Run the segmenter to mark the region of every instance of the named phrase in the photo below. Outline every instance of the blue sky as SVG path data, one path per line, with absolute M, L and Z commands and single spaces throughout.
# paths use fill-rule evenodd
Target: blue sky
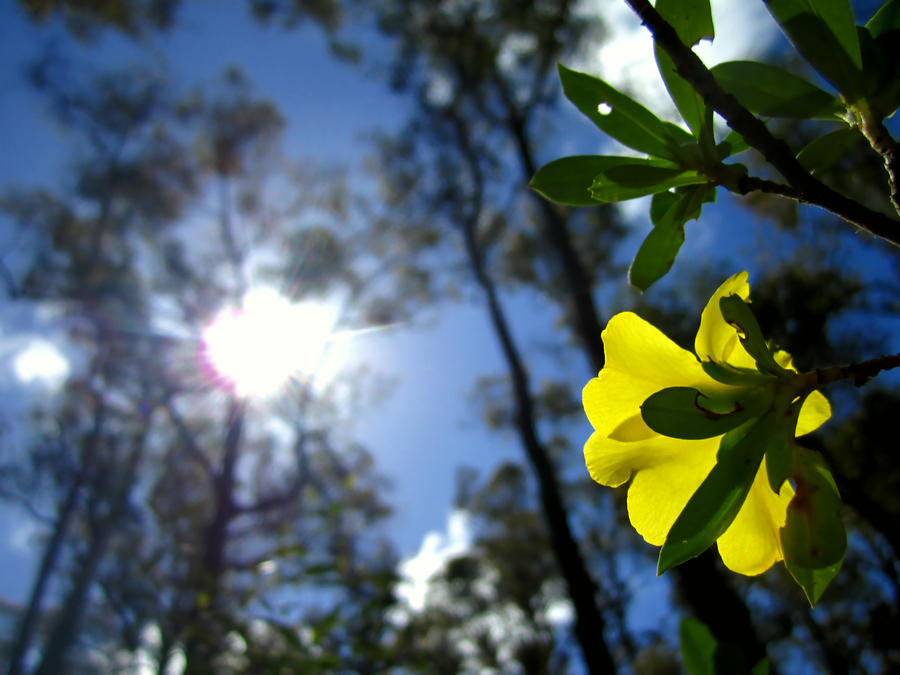
M 394 483 L 389 499 L 397 508 L 388 531 L 405 557 L 415 554 L 429 531 L 437 549 L 454 543 L 456 535 L 444 535 L 451 506 L 456 468 L 463 463 L 487 470 L 502 459 L 522 457 L 513 437 L 490 434 L 482 428 L 467 397 L 478 375 L 505 372 L 495 338 L 481 306 L 445 306 L 421 326 L 404 326 L 354 339 L 357 357 L 398 380 L 391 397 L 359 415 L 354 431 L 376 456 L 381 471 Z M 371 128 L 398 130 L 409 110 L 407 101 L 355 66 L 333 61 L 321 32 L 311 25 L 292 31 L 260 27 L 248 19 L 241 3 L 184 3 L 179 29 L 155 40 L 149 52 L 185 85 L 210 79 L 232 64 L 241 65 L 260 96 L 273 98 L 288 121 L 284 152 L 289 156 L 338 163 L 358 161 L 367 150 L 362 135 Z M 36 27 L 22 20 L 9 2 L 0 11 L 0 121 L 0 187 L 14 180 L 20 184 L 58 186 L 65 182 L 66 142 L 43 114 L 22 73 L 22 66 L 59 30 Z M 616 10 L 612 17 L 616 42 L 611 51 L 599 52 L 579 65 L 620 84 L 629 76 L 643 95 L 664 105 L 644 30 L 629 13 Z M 703 225 L 689 224 L 687 250 L 702 259 L 714 245 L 718 255 L 742 257 L 757 243 L 747 233 L 749 220 L 725 199 L 706 212 Z M 739 11 L 717 13 L 720 37 L 714 60 L 733 58 L 766 48 L 771 27 L 761 3 L 731 3 L 713 3 Z M 14 360 L 38 335 L 51 340 L 58 332 L 53 321 L 7 301 L 0 306 L 0 366 L 6 383 L 15 382 Z M 19 513 L 0 512 L 0 597 L 22 600 L 28 589 L 22 571 L 33 565 Z M 509 299 L 517 336 L 527 348 L 553 330 L 554 311 L 538 298 L 524 295 Z M 53 382 L 37 381 L 2 386 L 6 417 L 13 422 L 24 413 L 28 392 L 40 394 Z M 98 64 L 148 52 L 110 35 L 84 53 Z M 603 143 L 600 134 L 583 125 L 584 133 L 563 142 L 555 155 L 596 152 Z M 643 227 L 647 204 L 636 203 L 625 210 Z M 574 379 L 592 376 L 576 359 L 565 367 Z M 573 438 L 586 438 L 590 428 L 585 420 L 572 430 Z M 549 372 L 557 363 L 536 362 L 538 372 Z M 585 2 L 586 11 L 605 4 L 609 1 Z M 368 45 L 377 46 L 370 35 Z

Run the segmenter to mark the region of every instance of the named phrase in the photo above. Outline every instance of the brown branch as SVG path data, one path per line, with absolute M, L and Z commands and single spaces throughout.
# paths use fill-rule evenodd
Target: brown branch
M 900 223 L 884 214 L 873 210 L 837 192 L 814 177 L 799 163 L 785 142 L 772 134 L 766 125 L 729 94 L 723 90 L 707 67 L 693 51 L 681 41 L 673 27 L 645 0 L 625 0 L 653 35 L 655 41 L 672 59 L 680 76 L 690 83 L 703 99 L 705 104 L 719 113 L 731 129 L 740 134 L 749 145 L 759 151 L 770 164 L 781 173 L 796 192 L 798 201 L 819 206 L 866 231 L 900 247 Z
M 861 363 L 849 365 L 833 366 L 820 369 L 804 374 L 806 384 L 811 388 L 815 388 L 843 380 L 852 379 L 857 387 L 862 386 L 882 371 L 900 367 L 900 354 L 879 357 Z

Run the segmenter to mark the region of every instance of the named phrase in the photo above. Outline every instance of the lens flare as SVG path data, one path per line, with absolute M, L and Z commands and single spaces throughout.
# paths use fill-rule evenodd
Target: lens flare
M 337 311 L 327 304 L 316 302 L 294 303 L 269 287 L 250 290 L 245 296 L 241 308 L 225 310 L 203 332 L 203 342 L 206 355 L 217 374 L 229 382 L 237 394 L 243 396 L 267 396 L 276 392 L 292 377 L 311 375 L 320 362 L 335 325 Z

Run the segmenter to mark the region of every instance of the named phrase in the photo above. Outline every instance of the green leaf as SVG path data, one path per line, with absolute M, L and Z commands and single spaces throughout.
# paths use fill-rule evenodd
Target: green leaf
M 702 98 L 691 85 L 678 74 L 676 67 L 669 54 L 656 43 L 654 50 L 658 69 L 671 98 L 679 112 L 698 139 L 705 129 L 711 126 L 712 117 L 711 112 L 706 106 Z
M 659 555 L 658 575 L 700 554 L 712 545 L 728 528 L 744 503 L 763 457 L 764 451 L 774 435 L 783 433 L 783 426 L 777 423 L 774 412 L 770 411 L 764 415 L 726 434 L 721 441 L 715 466 L 691 498 L 671 528 Z
M 718 64 L 711 69 L 716 80 L 725 91 L 733 95 L 745 107 L 757 114 L 773 117 L 787 117 L 804 119 L 818 117 L 833 118 L 844 109 L 839 99 L 803 79 L 777 67 L 752 61 L 731 61 Z
M 794 463 L 794 445 L 786 429 L 786 433 L 778 437 L 773 437 L 771 445 L 766 448 L 765 456 L 766 460 L 767 477 L 770 487 L 774 493 L 779 494 L 784 481 L 792 476 Z M 796 412 L 800 411 L 797 405 Z M 796 414 L 793 419 L 796 420 Z
M 617 202 L 663 192 L 672 188 L 709 182 L 706 176 L 695 171 L 686 171 L 654 159 L 622 158 L 623 161 L 600 172 L 594 179 L 590 187 L 591 197 L 597 202 Z
M 872 37 L 876 40 L 882 36 L 895 31 L 900 31 L 900 0 L 887 0 L 865 25 L 866 28 Z
M 658 68 L 667 89 L 678 110 L 698 139 L 703 133 L 712 133 L 712 111 L 707 108 L 702 98 L 687 81 L 678 74 L 674 63 L 666 52 L 656 43 L 654 50 Z M 705 38 L 712 40 L 714 36 L 714 28 L 709 0 L 657 0 L 655 7 L 657 11 L 676 31 L 682 41 L 690 47 Z
M 796 48 L 813 67 L 852 102 L 859 97 L 862 71 L 862 60 L 853 12 L 848 0 L 764 0 L 770 12 Z
M 840 516 L 841 501 L 839 493 L 832 477 L 819 454 L 813 451 L 797 446 L 794 479 L 797 492 L 788 507 L 786 522 L 780 533 L 786 568 L 803 589 L 812 607 L 816 605 L 825 589 L 840 570 L 847 548 L 846 532 Z
M 685 237 L 683 228 L 672 227 L 670 228 L 654 228 L 647 236 L 638 251 L 629 270 L 629 280 L 631 284 L 643 292 L 669 271 L 684 241 Z
M 714 28 L 712 14 L 709 0 L 657 0 L 655 7 L 657 11 L 675 30 L 682 42 L 689 46 L 693 46 L 704 38 L 712 40 L 714 36 Z
M 842 504 L 839 492 L 832 476 L 819 453 L 796 445 L 794 478 L 797 491 L 788 508 L 788 518 L 781 533 L 785 555 L 795 564 L 811 568 L 818 568 L 832 565 L 842 560 L 846 551 L 846 533 L 840 515 Z
M 732 400 L 723 401 L 712 399 L 695 389 L 688 387 L 670 387 L 655 393 L 648 397 L 641 406 L 641 415 L 647 425 L 659 434 L 674 438 L 694 440 L 704 439 L 725 434 L 743 424 L 752 416 L 752 412 L 744 408 L 739 402 Z
M 749 149 L 749 145 L 739 133 L 732 131 L 717 145 L 719 158 L 724 159 L 730 156 L 736 155 Z
M 727 643 L 719 643 L 704 623 L 692 618 L 686 618 L 681 621 L 679 629 L 679 638 L 683 663 L 689 675 L 741 675 L 748 672 L 741 652 L 737 646 Z
M 706 185 L 698 185 L 685 190 L 673 193 L 667 192 L 656 194 L 651 202 L 650 214 L 654 227 L 643 242 L 636 255 L 629 270 L 630 283 L 643 291 L 667 273 L 673 264 L 679 250 L 684 241 L 684 226 L 688 220 L 699 217 L 702 206 L 710 190 L 716 190 Z
M 643 106 L 600 79 L 587 74 L 571 70 L 560 64 L 558 68 L 564 92 L 569 100 L 607 134 L 625 145 L 641 152 L 677 162 L 677 147 L 679 142 L 668 125 Z
M 794 564 L 789 564 L 785 559 L 785 565 L 791 575 L 803 590 L 811 607 L 815 607 L 830 583 L 838 574 L 842 566 L 843 560 L 832 565 L 817 569 L 807 568 Z
M 887 0 L 861 31 L 865 34 L 862 39 L 864 70 L 870 79 L 867 89 L 868 97 L 871 107 L 885 117 L 892 115 L 900 102 L 900 0 Z
M 724 364 L 711 361 L 705 361 L 700 363 L 706 374 L 721 383 L 734 386 L 741 386 L 746 387 L 762 385 L 766 380 L 770 380 L 770 376 L 761 373 L 755 369 L 749 369 L 735 366 L 726 363 Z
M 772 667 L 771 660 L 767 657 L 762 657 L 753 667 L 750 672 L 750 675 L 770 675 Z
M 846 127 L 824 135 L 814 140 L 804 147 L 797 155 L 798 160 L 810 173 L 817 173 L 831 168 L 839 163 L 859 136 L 855 129 Z
M 673 169 L 670 163 L 659 160 L 650 160 L 628 157 L 593 155 L 583 155 L 560 158 L 549 163 L 537 171 L 530 183 L 530 187 L 546 198 L 557 203 L 575 206 L 597 205 L 598 201 L 591 196 L 590 190 L 595 178 L 608 169 L 633 165 L 658 167 L 679 173 L 679 169 Z
M 706 625 L 695 619 L 686 618 L 681 621 L 679 632 L 679 637 L 683 663 L 689 675 L 715 675 L 715 653 L 718 643 Z
M 770 348 L 764 338 L 758 323 L 749 306 L 743 299 L 736 295 L 730 295 L 720 299 L 720 307 L 724 320 L 737 328 L 742 345 L 756 362 L 761 372 L 777 375 L 791 375 L 791 373 L 777 364 Z

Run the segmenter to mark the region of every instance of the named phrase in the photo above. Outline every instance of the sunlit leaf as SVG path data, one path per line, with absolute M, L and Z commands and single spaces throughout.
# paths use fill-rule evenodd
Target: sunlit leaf
M 758 370 L 738 367 L 727 363 L 723 364 L 712 361 L 705 361 L 700 363 L 704 371 L 711 377 L 724 384 L 739 386 L 752 386 L 759 385 L 769 379 L 768 375 L 760 373 Z
M 530 184 L 532 188 L 547 199 L 559 203 L 574 206 L 596 205 L 599 201 L 591 196 L 591 188 L 596 177 L 609 169 L 628 166 L 649 167 L 663 169 L 664 174 L 676 176 L 684 172 L 678 169 L 673 169 L 670 163 L 659 160 L 647 160 L 639 158 L 595 155 L 584 155 L 560 158 L 549 163 L 537 171 Z M 667 185 L 659 188 L 667 190 Z
M 705 128 L 711 128 L 712 114 L 705 104 L 702 98 L 691 85 L 678 74 L 674 63 L 668 53 L 657 44 L 654 49 L 658 69 L 671 98 L 682 117 L 692 130 L 695 136 L 699 137 Z
M 842 111 L 843 107 L 839 99 L 803 79 L 777 67 L 752 61 L 731 61 L 718 64 L 710 70 L 723 89 L 737 98 L 740 103 L 752 112 L 765 116 L 798 118 L 833 117 Z
M 560 64 L 559 72 L 565 95 L 605 133 L 633 149 L 673 161 L 677 161 L 676 147 L 684 139 L 679 139 L 667 124 L 646 108 L 602 80 L 587 74 L 571 70 Z M 690 140 L 690 134 L 684 133 Z
M 689 46 L 696 44 L 702 39 L 714 39 L 714 28 L 712 14 L 709 0 L 657 0 L 655 7 L 657 11 L 675 30 L 682 42 Z
M 745 349 L 755 361 L 761 371 L 777 375 L 789 373 L 775 361 L 772 351 L 766 342 L 756 319 L 747 303 L 740 297 L 735 294 L 721 298 L 720 303 L 720 309 L 725 320 L 738 329 L 741 342 Z
M 706 176 L 695 171 L 688 171 L 675 167 L 663 165 L 657 160 L 636 160 L 632 158 L 621 158 L 627 160 L 603 170 L 596 176 L 590 187 L 590 194 L 596 202 L 617 202 L 663 192 L 672 188 L 709 182 Z
M 659 71 L 670 95 L 681 115 L 698 138 L 705 132 L 712 133 L 712 114 L 694 88 L 677 73 L 674 63 L 667 53 L 657 44 L 654 51 Z M 671 24 L 686 45 L 693 45 L 705 38 L 711 39 L 715 36 L 709 0 L 657 0 L 655 7 L 662 17 Z
M 819 73 L 853 102 L 861 92 L 862 59 L 853 12 L 848 0 L 765 0 L 768 9 L 796 48 Z
M 753 412 L 745 408 L 738 402 L 731 400 L 724 403 L 709 398 L 699 391 L 689 387 L 669 387 L 653 394 L 641 405 L 641 415 L 648 426 L 656 432 L 669 437 L 693 440 L 709 438 L 727 433 L 744 423 L 752 416 Z
M 691 498 L 671 528 L 659 555 L 658 575 L 696 556 L 711 546 L 729 527 L 743 504 L 752 484 L 771 436 L 784 432 L 771 411 L 762 417 L 728 433 L 722 439 L 715 466 Z
M 651 217 L 654 227 L 640 247 L 629 270 L 629 279 L 632 285 L 644 291 L 669 271 L 684 240 L 684 226 L 688 220 L 699 217 L 701 208 L 710 191 L 715 189 L 705 185 L 698 185 L 675 193 L 664 192 L 655 195 L 651 203 Z

